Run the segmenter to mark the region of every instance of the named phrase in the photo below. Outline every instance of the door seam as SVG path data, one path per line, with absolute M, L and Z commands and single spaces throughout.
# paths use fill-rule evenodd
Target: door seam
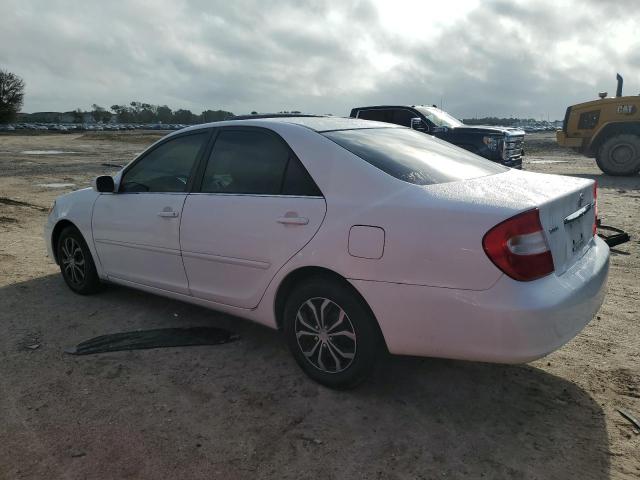
M 191 193 L 189 192 L 184 196 L 183 202 L 180 213 L 179 220 L 178 237 L 179 253 L 185 277 L 187 284 L 187 290 L 190 296 L 194 296 L 191 290 L 189 277 L 187 273 L 185 263 L 184 265 L 184 260 L 182 244 L 182 236 L 181 232 L 182 226 L 182 222 L 184 215 L 186 202 Z

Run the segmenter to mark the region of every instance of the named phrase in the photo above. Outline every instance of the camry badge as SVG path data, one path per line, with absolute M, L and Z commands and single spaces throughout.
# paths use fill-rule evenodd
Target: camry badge
M 553 226 L 553 227 L 549 229 L 549 233 L 551 234 L 556 232 L 557 230 L 558 232 L 559 227 L 557 226 Z

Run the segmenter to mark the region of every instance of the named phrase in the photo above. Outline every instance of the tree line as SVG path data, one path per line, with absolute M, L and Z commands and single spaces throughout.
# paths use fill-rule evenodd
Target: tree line
M 212 110 L 208 109 L 199 114 L 196 114 L 187 109 L 178 109 L 174 111 L 166 105 L 155 105 L 138 101 L 133 101 L 128 104 L 118 105 L 112 105 L 109 110 L 96 104 L 92 104 L 92 110 L 85 112 L 80 109 L 76 109 L 73 113 L 74 117 L 74 122 L 79 123 L 84 122 L 86 118 L 86 114 L 90 114 L 95 122 L 109 123 L 116 115 L 118 123 L 134 123 L 151 124 L 155 123 L 170 124 L 190 124 L 203 123 L 228 119 L 235 115 L 231 112 L 220 110 Z
M 138 101 L 133 101 L 128 104 L 120 105 L 113 105 L 108 109 L 94 103 L 91 110 L 85 111 L 79 108 L 69 112 L 38 112 L 30 114 L 20 114 L 24 99 L 25 84 L 22 78 L 8 71 L 0 69 L 0 123 L 10 123 L 18 120 L 34 122 L 66 122 L 80 123 L 95 122 L 110 123 L 116 115 L 119 123 L 138 123 L 149 124 L 153 123 L 174 124 L 196 124 L 228 119 L 235 115 L 230 111 L 205 109 L 201 114 L 196 114 L 187 109 L 178 109 L 174 111 L 166 105 L 155 105 Z
M 490 117 L 484 117 L 482 118 L 472 118 L 462 119 L 462 122 L 468 125 L 484 125 L 507 126 L 515 126 L 520 125 L 523 123 L 534 123 L 537 121 L 533 118 L 525 119 L 512 117 L 508 118 Z

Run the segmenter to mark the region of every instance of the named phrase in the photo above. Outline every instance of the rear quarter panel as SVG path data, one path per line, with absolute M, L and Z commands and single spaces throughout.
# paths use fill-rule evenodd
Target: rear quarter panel
M 483 178 L 474 183 L 475 202 L 463 182 L 422 187 L 399 180 L 385 173 L 317 133 L 309 135 L 290 135 L 284 128 L 280 133 L 291 146 L 316 181 L 325 196 L 327 207 L 325 220 L 313 240 L 284 267 L 289 270 L 308 265 L 320 266 L 331 269 L 347 278 L 477 290 L 490 288 L 502 274 L 485 255 L 482 246 L 482 238 L 488 229 L 521 209 L 521 204 L 509 205 L 496 204 L 487 209 L 486 198 L 492 197 L 483 190 Z M 349 230 L 355 225 L 378 227 L 384 230 L 385 243 L 383 256 L 378 259 L 360 258 L 349 254 Z

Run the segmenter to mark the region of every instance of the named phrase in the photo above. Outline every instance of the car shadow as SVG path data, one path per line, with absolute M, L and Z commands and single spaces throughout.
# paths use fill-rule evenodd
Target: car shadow
M 0 287 L 0 345 L 6 354 L 0 365 L 0 380 L 4 379 L 4 397 L 12 406 L 9 416 L 0 421 L 0 439 L 16 458 L 30 457 L 33 467 L 21 463 L 8 473 L 41 473 L 72 470 L 79 478 L 102 470 L 112 477 L 142 477 L 179 468 L 185 478 L 200 478 L 205 471 L 223 478 L 533 478 L 539 479 L 606 478 L 609 472 L 609 449 L 602 408 L 577 384 L 530 365 L 513 366 L 392 356 L 381 361 L 372 379 L 353 391 L 332 391 L 307 380 L 289 355 L 278 333 L 250 322 L 130 289 L 110 286 L 101 294 L 85 297 L 68 291 L 58 274 Z M 64 348 L 96 335 L 135 329 L 195 325 L 215 326 L 239 332 L 241 340 L 226 345 L 135 351 L 76 357 L 62 353 Z M 6 424 L 19 425 L 28 423 L 30 438 L 37 437 L 38 452 L 27 446 L 16 427 L 6 430 Z
M 441 441 L 450 448 L 449 462 L 457 456 L 458 467 L 449 469 L 448 474 L 454 477 L 462 471 L 473 479 L 482 476 L 493 478 L 606 478 L 609 466 L 607 447 L 608 443 L 602 410 L 592 397 L 575 383 L 530 365 L 506 365 L 436 359 L 401 357 L 396 356 L 380 366 L 373 382 L 365 386 L 360 394 L 388 396 L 402 408 L 415 412 L 414 419 L 428 419 L 428 424 L 437 426 L 436 430 L 446 431 Z M 492 465 L 491 472 L 484 470 L 482 466 Z M 416 429 L 417 425 L 406 419 L 407 424 Z M 424 425 L 424 431 L 430 431 L 430 425 Z

